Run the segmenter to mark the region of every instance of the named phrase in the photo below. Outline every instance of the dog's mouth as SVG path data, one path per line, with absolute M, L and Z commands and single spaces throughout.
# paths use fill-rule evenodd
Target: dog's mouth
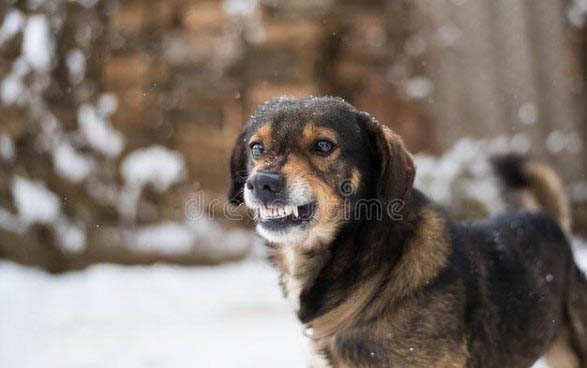
M 314 217 L 317 207 L 317 202 L 313 201 L 306 204 L 298 206 L 291 205 L 262 207 L 257 207 L 257 217 L 260 223 L 265 227 L 271 230 L 278 230 L 290 226 L 301 225 L 310 222 Z

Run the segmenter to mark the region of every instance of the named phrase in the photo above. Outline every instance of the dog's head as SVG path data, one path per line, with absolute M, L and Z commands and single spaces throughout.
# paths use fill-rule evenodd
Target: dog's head
M 345 222 L 358 220 L 353 210 L 361 200 L 375 200 L 384 205 L 393 201 L 406 201 L 414 181 L 415 169 L 412 159 L 399 137 L 366 113 L 359 111 L 341 99 L 329 97 L 296 99 L 280 97 L 269 101 L 260 107 L 250 119 L 243 133 L 238 137 L 231 159 L 232 185 L 229 194 L 230 202 L 237 205 L 244 203 L 256 214 L 258 232 L 270 242 L 284 244 L 295 244 L 307 241 L 327 242 Z

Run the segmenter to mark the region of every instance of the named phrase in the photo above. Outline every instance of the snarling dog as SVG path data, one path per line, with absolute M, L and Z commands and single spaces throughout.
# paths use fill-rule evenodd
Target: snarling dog
M 313 363 L 317 367 L 471 367 L 506 368 L 528 367 L 545 355 L 553 367 L 587 367 L 587 281 L 575 263 L 565 232 L 569 230 L 570 216 L 560 181 L 549 168 L 513 155 L 496 158 L 494 164 L 504 183 L 508 198 L 528 211 L 510 211 L 478 223 L 466 224 L 454 220 L 413 186 L 415 166 L 400 137 L 369 115 L 335 97 L 297 99 L 279 98 L 267 102 L 254 114 L 237 140 L 231 163 L 232 186 L 229 196 L 233 204 L 244 204 L 255 213 L 258 231 L 268 242 L 271 260 L 279 270 L 284 293 L 309 333 L 319 360 Z

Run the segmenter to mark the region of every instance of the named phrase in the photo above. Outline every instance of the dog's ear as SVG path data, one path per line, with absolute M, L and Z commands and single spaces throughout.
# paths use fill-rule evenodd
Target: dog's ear
M 412 188 L 415 176 L 415 165 L 411 155 L 406 149 L 402 139 L 390 129 L 376 121 L 373 117 L 366 113 L 360 113 L 362 118 L 365 122 L 370 141 L 370 145 L 374 150 L 375 157 L 380 163 L 379 170 L 379 177 L 377 182 L 376 191 L 379 198 L 383 200 L 388 201 L 399 199 L 406 202 L 410 200 L 409 195 Z
M 237 139 L 231 155 L 230 166 L 230 175 L 231 181 L 228 196 L 229 203 L 236 205 L 241 205 L 244 201 L 244 185 L 248 175 L 247 162 L 247 154 L 246 149 L 245 134 L 241 133 Z

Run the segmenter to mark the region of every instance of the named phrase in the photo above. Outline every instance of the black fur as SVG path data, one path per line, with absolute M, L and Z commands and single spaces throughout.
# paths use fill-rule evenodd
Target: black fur
M 492 158 L 493 167 L 497 175 L 503 180 L 505 185 L 514 188 L 518 188 L 527 187 L 530 183 L 524 173 L 523 166 L 526 162 L 527 158 L 518 154 L 507 154 L 503 155 L 499 155 Z
M 298 142 L 305 125 L 309 123 L 335 130 L 339 138 L 340 156 L 326 168 L 320 168 L 309 158 L 308 165 L 314 178 L 336 188 L 336 178 L 347 177 L 352 167 L 360 172 L 360 188 L 349 197 L 353 205 L 360 200 L 375 200 L 382 206 L 393 199 L 402 199 L 406 205 L 400 218 L 369 218 L 365 212 L 344 222 L 327 244 L 315 244 L 298 255 L 305 265 L 298 314 L 300 321 L 309 326 L 353 298 L 368 280 L 379 280 L 367 304 L 361 305 L 351 321 L 343 321 L 333 335 L 314 342 L 333 367 L 435 367 L 443 366 L 478 368 L 527 368 L 546 352 L 562 329 L 571 329 L 572 348 L 584 367 L 587 362 L 587 281 L 575 264 L 568 240 L 555 219 L 543 214 L 524 212 L 509 212 L 472 224 L 462 223 L 451 218 L 422 193 L 413 187 L 413 164 L 401 141 L 369 116 L 339 99 L 325 97 L 298 99 L 279 98 L 266 103 L 254 115 L 238 140 L 232 159 L 232 186 L 229 196 L 236 203 L 242 203 L 242 187 L 252 164 L 245 142 L 266 123 L 271 125 L 271 141 L 266 146 L 273 158 L 266 170 L 279 173 L 290 154 L 306 157 Z M 530 184 L 524 173 L 525 157 L 508 154 L 493 160 L 496 171 L 509 187 L 522 188 Z M 413 280 L 397 274 L 398 268 L 408 258 L 415 269 L 405 271 L 415 278 L 426 270 L 432 272 L 403 294 L 397 290 Z M 428 260 L 439 247 L 446 251 L 446 259 Z M 278 265 L 279 255 L 274 253 L 271 260 Z

